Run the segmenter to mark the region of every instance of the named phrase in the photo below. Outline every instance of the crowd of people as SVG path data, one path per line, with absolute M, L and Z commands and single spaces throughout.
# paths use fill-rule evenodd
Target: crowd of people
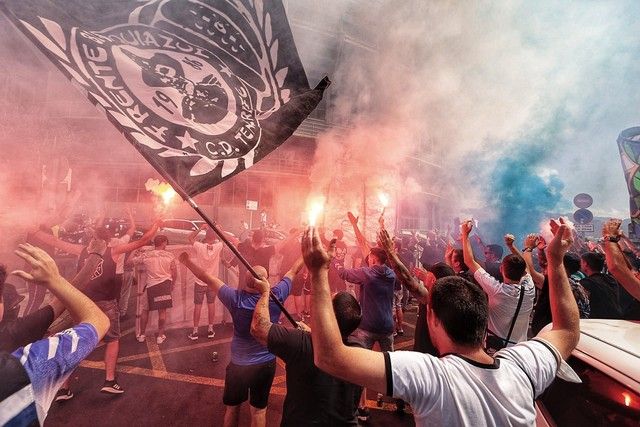
M 568 369 L 559 369 L 578 343 L 580 318 L 627 319 L 640 320 L 640 250 L 620 231 L 620 220 L 608 220 L 604 226 L 600 243 L 583 240 L 564 219 L 550 220 L 551 238 L 538 233 L 525 236 L 520 250 L 513 235 L 505 234 L 504 245 L 510 253 L 503 257 L 503 245 L 485 245 L 474 231 L 474 221 L 462 221 L 454 236 L 448 231 L 392 237 L 386 229 L 382 215 L 376 241 L 370 241 L 359 228 L 357 216 L 346 214 L 356 239 L 355 250 L 348 248 L 341 229 L 329 234 L 322 228 L 291 229 L 287 238 L 269 246 L 261 229 L 251 232 L 237 247 L 252 269 L 225 252 L 215 231 L 205 226 L 189 235 L 190 250 L 176 256 L 166 248 L 171 243 L 160 231 L 160 219 L 137 240 L 131 240 L 136 224 L 131 214 L 129 228 L 120 237 L 98 222 L 87 244 L 69 243 L 57 237 L 49 227 L 29 233 L 29 243 L 20 244 L 15 253 L 25 261 L 25 268 L 11 273 L 48 292 L 54 297 L 47 304 L 31 302 L 23 317 L 11 315 L 0 296 L 0 425 L 42 424 L 53 401 L 73 398 L 68 382 L 70 374 L 101 340 L 106 343 L 104 355 L 105 379 L 101 392 L 122 395 L 125 390 L 116 377 L 122 309 L 126 311 L 131 287 L 131 266 L 143 266 L 146 273 L 139 302 L 142 320 L 136 339 L 145 343 L 149 311 L 158 311 L 157 345 L 164 343 L 167 312 L 171 307 L 179 263 L 195 275 L 193 325 L 186 338 L 198 341 L 201 312 L 205 297 L 207 301 L 207 339 L 214 339 L 215 299 L 219 299 L 232 321 L 233 331 L 222 402 L 225 407 L 224 426 L 238 425 L 241 406 L 248 401 L 253 426 L 264 426 L 278 356 L 286 365 L 286 390 L 281 425 L 356 425 L 370 416 L 364 400 L 365 388 L 393 399 L 399 413 L 409 404 L 417 425 L 534 425 L 535 419 L 534 399 Z M 412 299 L 418 304 L 413 351 L 394 351 L 394 338 L 403 334 L 403 314 Z M 78 257 L 78 270 L 66 281 L 48 251 L 53 247 Z M 283 303 L 293 294 L 297 327 L 286 327 L 281 320 Z M 223 270 L 239 268 L 237 287 L 226 280 Z M 270 261 L 278 254 L 281 261 L 275 272 Z M 0 282 L 3 286 L 8 272 L 1 266 Z M 151 243 L 152 250 L 138 251 Z

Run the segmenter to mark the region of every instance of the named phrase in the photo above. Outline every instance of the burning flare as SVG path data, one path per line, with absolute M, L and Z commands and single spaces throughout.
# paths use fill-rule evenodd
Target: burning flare
M 381 192 L 378 193 L 378 198 L 383 207 L 384 208 L 388 207 L 389 203 L 389 195 L 381 191 Z
M 382 208 L 380 216 L 379 221 L 381 228 L 384 228 L 384 216 L 386 209 L 389 204 L 389 195 L 381 191 L 378 194 L 378 198 L 381 204 L 382 204 Z
M 177 194 L 173 188 L 169 184 L 165 182 L 160 182 L 159 180 L 150 178 L 146 181 L 145 186 L 146 190 L 151 192 L 156 195 L 160 197 L 165 207 L 169 206 L 172 201 Z
M 308 220 L 309 226 L 316 226 L 317 220 L 324 208 L 324 199 L 323 197 L 317 198 L 311 201 L 308 206 Z

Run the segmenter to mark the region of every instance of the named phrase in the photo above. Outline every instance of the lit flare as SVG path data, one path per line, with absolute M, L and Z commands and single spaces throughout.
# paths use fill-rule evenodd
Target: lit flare
M 308 211 L 308 222 L 309 226 L 316 226 L 318 218 L 322 212 L 324 208 L 324 199 L 316 199 L 310 203 Z
M 378 194 L 378 198 L 380 202 L 382 205 L 382 209 L 380 217 L 380 221 L 382 221 L 382 219 L 385 213 L 386 209 L 389 204 L 389 195 L 381 191 Z
M 175 190 L 166 182 L 160 182 L 159 180 L 150 178 L 145 182 L 145 186 L 146 190 L 152 193 L 160 198 L 165 208 L 169 206 L 177 194 Z

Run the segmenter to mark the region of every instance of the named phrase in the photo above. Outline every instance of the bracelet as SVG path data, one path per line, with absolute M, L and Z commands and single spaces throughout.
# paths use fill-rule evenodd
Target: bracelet
M 92 255 L 96 255 L 100 258 L 103 259 L 103 255 L 99 253 L 95 252 L 90 252 L 92 253 L 88 253 L 88 256 Z
M 527 247 L 523 249 L 523 252 L 532 252 L 533 250 L 533 248 Z
M 620 239 L 620 236 L 605 236 L 604 238 L 603 236 L 603 241 L 606 241 L 614 243 L 618 243 Z

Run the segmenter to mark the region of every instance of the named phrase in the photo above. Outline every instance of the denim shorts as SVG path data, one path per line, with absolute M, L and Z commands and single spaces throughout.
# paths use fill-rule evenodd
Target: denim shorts
M 109 318 L 110 324 L 109 330 L 108 330 L 103 339 L 104 342 L 110 342 L 119 340 L 121 335 L 120 324 L 120 316 L 119 305 L 116 299 L 111 300 L 101 301 L 94 302 L 104 313 Z
M 372 349 L 375 343 L 378 341 L 381 351 L 393 351 L 393 344 L 394 342 L 392 333 L 388 334 L 378 334 L 363 330 L 364 329 L 357 328 L 348 338 L 348 343 L 355 344 L 367 349 Z
M 209 304 L 215 303 L 216 293 L 207 286 L 202 286 L 195 282 L 194 287 L 194 305 L 201 305 L 204 300 L 204 296 L 206 295 L 208 305 Z

